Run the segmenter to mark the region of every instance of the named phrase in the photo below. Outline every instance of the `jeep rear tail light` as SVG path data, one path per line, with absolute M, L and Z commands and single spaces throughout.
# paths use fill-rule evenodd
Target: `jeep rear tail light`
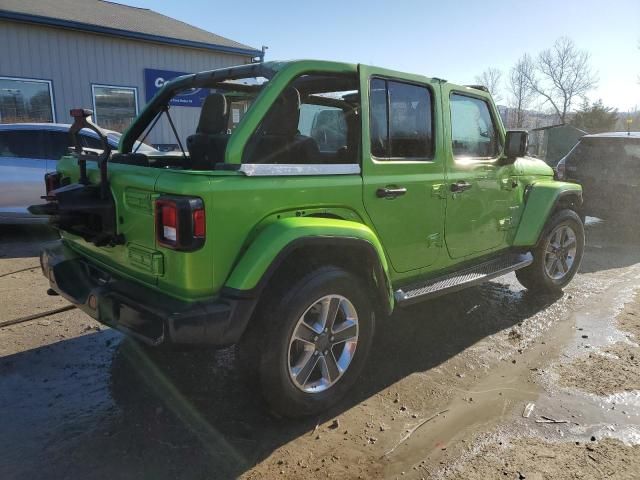
M 206 233 L 205 220 L 205 213 L 204 209 L 198 209 L 193 211 L 192 215 L 193 221 L 193 236 L 197 238 L 204 238 Z
M 44 178 L 45 182 L 46 195 L 48 196 L 52 191 L 58 189 L 61 185 L 61 174 L 58 172 L 50 172 L 45 174 Z
M 162 228 L 161 239 L 166 242 L 176 243 L 177 239 L 177 206 L 172 202 L 159 202 L 158 204 L 161 214 L 161 224 Z
M 192 251 L 198 249 L 204 244 L 206 232 L 206 219 L 204 205 L 201 199 L 196 197 L 170 196 L 160 196 L 155 202 L 156 236 L 158 244 L 164 247 L 182 251 Z

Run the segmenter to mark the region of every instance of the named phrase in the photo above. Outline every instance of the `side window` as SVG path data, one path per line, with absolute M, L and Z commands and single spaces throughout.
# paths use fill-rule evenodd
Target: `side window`
M 321 153 L 329 153 L 335 154 L 339 149 L 347 147 L 347 125 L 344 111 L 340 108 L 328 106 L 303 103 L 300 108 L 300 118 L 298 126 L 298 131 L 303 135 L 310 137 L 316 142 Z
M 370 85 L 370 111 L 371 153 L 377 157 L 391 159 L 413 158 L 418 159 L 428 159 L 433 157 L 434 150 L 431 94 L 429 88 L 401 82 L 373 79 Z
M 358 115 L 359 106 L 358 79 L 356 75 L 318 75 L 311 74 L 298 77 L 281 93 L 263 119 L 246 146 L 243 156 L 243 164 L 335 164 L 358 163 L 360 139 Z
M 14 131 L 6 131 L 0 132 L 0 157 L 10 157 L 36 159 L 45 159 L 43 148 L 44 143 L 43 132 L 36 130 L 16 130 Z
M 388 103 L 386 81 L 379 79 L 372 79 L 370 85 L 370 126 L 371 148 L 371 154 L 379 158 L 389 157 L 388 132 Z
M 452 146 L 454 158 L 470 158 L 487 159 L 497 157 L 500 151 L 500 142 L 495 124 L 491 115 L 489 107 L 486 101 L 480 99 L 459 94 L 452 94 L 450 99 L 452 134 Z
M 44 158 L 54 160 L 58 160 L 69 152 L 69 148 L 71 145 L 71 140 L 69 134 L 66 132 L 44 131 Z

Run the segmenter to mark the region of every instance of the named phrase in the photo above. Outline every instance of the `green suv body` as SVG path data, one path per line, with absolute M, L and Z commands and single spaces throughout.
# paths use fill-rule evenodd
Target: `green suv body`
M 455 86 L 443 80 L 362 65 L 312 61 L 254 64 L 184 76 L 166 84 L 143 110 L 121 140 L 120 151 L 93 156 L 80 149 L 60 160 L 57 174 L 47 179 L 49 204 L 32 208 L 49 214 L 62 233 L 60 243 L 42 252 L 42 267 L 53 288 L 95 318 L 150 344 L 240 345 L 240 351 L 260 373 L 265 395 L 275 409 L 293 416 L 314 413 L 336 402 L 356 379 L 368 352 L 375 324 L 400 306 L 476 284 L 514 270 L 526 288 L 561 289 L 577 271 L 585 238 L 579 214 L 581 191 L 579 185 L 554 181 L 552 169 L 540 161 L 525 157 L 526 132 L 506 132 L 490 95 L 480 87 Z M 134 141 L 144 139 L 149 129 L 174 126 L 169 101 L 177 94 L 191 88 L 210 88 L 197 127 L 189 138 L 177 140 L 184 151 L 154 158 L 135 152 Z

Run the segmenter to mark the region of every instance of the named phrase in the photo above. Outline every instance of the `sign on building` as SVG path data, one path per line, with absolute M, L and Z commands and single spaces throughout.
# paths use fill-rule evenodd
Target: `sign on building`
M 164 70 L 150 69 L 144 69 L 144 77 L 146 101 L 148 103 L 151 99 L 166 82 L 180 76 L 188 74 L 187 73 Z M 209 94 L 209 89 L 199 88 L 188 90 L 176 96 L 170 100 L 170 105 L 190 107 L 201 107 L 205 99 Z

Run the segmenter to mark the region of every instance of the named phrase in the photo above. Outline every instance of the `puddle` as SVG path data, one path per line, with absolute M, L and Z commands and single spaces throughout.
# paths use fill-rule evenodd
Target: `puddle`
M 557 385 L 558 377 L 549 360 L 565 364 L 616 342 L 630 343 L 628 335 L 617 327 L 616 319 L 637 288 L 640 266 L 632 266 L 606 278 L 586 278 L 578 288 L 571 289 L 567 295 L 514 329 L 516 333 L 506 335 L 516 340 L 511 351 L 503 350 L 500 363 L 489 370 L 487 375 L 468 389 L 455 389 L 457 396 L 450 403 L 448 412 L 436 418 L 415 432 L 387 458 L 386 474 L 390 476 L 399 475 L 410 470 L 420 471 L 421 466 L 437 464 L 445 458 L 460 456 L 469 449 L 464 443 L 479 432 L 496 431 L 502 439 L 516 438 L 525 432 L 530 436 L 567 441 L 583 441 L 592 437 L 617 439 L 627 445 L 635 445 L 640 439 L 640 392 L 627 392 L 605 397 L 589 394 L 576 389 L 561 388 Z M 522 412 L 529 402 L 536 404 L 529 418 L 522 418 Z M 543 416 L 563 423 L 536 423 L 544 421 Z M 479 353 L 487 349 L 480 344 L 474 347 Z M 514 291 L 513 298 L 526 292 Z M 517 347 L 523 354 L 512 354 Z M 568 297 L 575 297 L 576 302 L 570 302 Z M 405 425 L 409 429 L 416 423 Z
M 448 404 L 449 412 L 439 416 L 417 431 L 388 457 L 385 473 L 389 476 L 400 475 L 408 469 L 408 465 L 416 467 L 426 460 L 431 464 L 437 463 L 445 456 L 459 449 L 461 440 L 474 436 L 474 432 L 491 430 L 498 425 L 512 420 L 515 416 L 514 412 L 522 412 L 525 405 L 530 402 L 538 402 L 538 398 L 543 392 L 543 388 L 531 379 L 533 365 L 538 365 L 541 358 L 552 357 L 559 354 L 565 341 L 573 336 L 574 326 L 572 322 L 562 321 L 555 326 L 551 335 L 543 335 L 542 339 L 521 354 L 517 354 L 510 359 L 504 359 L 499 365 L 492 367 L 487 375 L 468 389 L 455 389 L 456 397 Z M 533 421 L 540 412 L 535 410 L 528 421 Z

